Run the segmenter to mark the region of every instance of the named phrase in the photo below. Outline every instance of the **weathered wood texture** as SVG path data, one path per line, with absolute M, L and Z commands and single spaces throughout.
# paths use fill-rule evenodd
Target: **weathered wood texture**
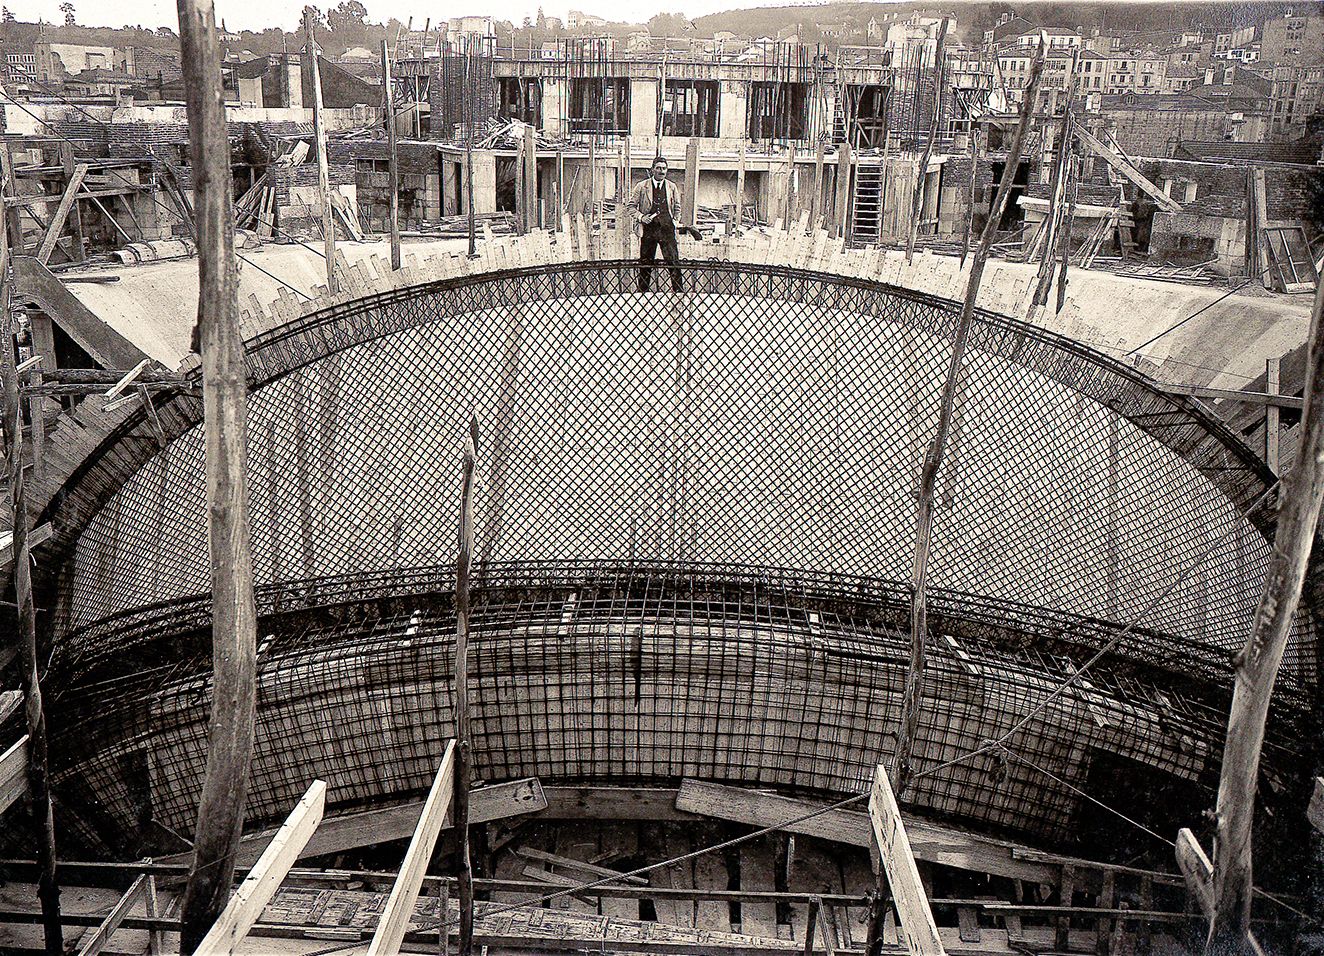
M 1247 944 L 1253 895 L 1252 868 L 1252 833 L 1256 788 L 1270 700 L 1301 595 L 1306 568 L 1324 496 L 1324 341 L 1320 329 L 1324 300 L 1324 282 L 1316 290 L 1310 333 L 1300 448 L 1295 466 L 1282 482 L 1278 522 L 1271 562 L 1253 629 L 1237 659 L 1233 700 L 1228 725 L 1217 805 L 1218 826 L 1214 870 L 1216 909 L 1212 922 L 1207 953 L 1237 952 Z
M 202 361 L 207 497 L 213 613 L 213 679 L 206 776 L 199 804 L 194 844 L 196 857 L 184 895 L 181 950 L 191 953 L 223 910 L 230 891 L 249 782 L 256 701 L 256 622 L 246 484 L 247 391 L 242 338 L 238 320 L 237 281 L 232 228 L 230 155 L 220 76 L 221 55 L 211 0 L 177 0 L 198 236 L 199 286 L 198 325 Z

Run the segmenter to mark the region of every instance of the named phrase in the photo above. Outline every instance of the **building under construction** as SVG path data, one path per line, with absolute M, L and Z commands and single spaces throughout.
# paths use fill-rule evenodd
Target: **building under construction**
M 394 63 L 391 138 L 364 135 L 317 102 L 312 130 L 207 111 L 214 67 L 186 62 L 187 122 L 164 142 L 109 151 L 53 121 L 4 149 L 5 487 L 0 717 L 0 951 L 264 953 L 1140 954 L 1317 952 L 1324 929 L 1321 653 L 1324 576 L 1310 551 L 1324 486 L 1319 282 L 1283 235 L 1299 170 L 1244 170 L 1241 245 L 1220 255 L 1254 262 L 1236 287 L 1199 275 L 1086 268 L 1194 212 L 1199 183 L 1124 156 L 1060 97 L 992 110 L 987 91 L 897 79 L 909 66 L 769 54 L 749 63 L 618 62 L 589 45 L 548 64 L 459 55 Z M 687 220 L 707 227 L 685 245 L 683 292 L 638 292 L 638 237 L 612 204 L 658 154 L 683 157 Z M 492 228 L 509 181 L 514 236 Z M 412 204 L 398 186 L 406 162 L 419 178 Z M 209 18 L 180 30 L 205 45 Z M 879 203 L 863 216 L 871 167 Z

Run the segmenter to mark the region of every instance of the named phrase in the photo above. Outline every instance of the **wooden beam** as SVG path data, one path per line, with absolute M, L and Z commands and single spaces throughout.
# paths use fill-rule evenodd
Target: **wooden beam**
M 1299 604 L 1308 560 L 1324 497 L 1324 342 L 1319 329 L 1324 312 L 1324 281 L 1316 289 L 1307 351 L 1305 405 L 1300 429 L 1301 439 L 1295 465 L 1280 485 L 1279 516 L 1271 560 L 1248 641 L 1235 659 L 1235 679 L 1216 808 L 1217 830 L 1214 880 L 1216 904 L 1207 951 L 1231 952 L 1244 945 L 1249 932 L 1253 890 L 1252 867 L 1252 831 L 1261 752 L 1271 696 Z
M 407 840 L 415 831 L 424 806 L 423 800 L 404 805 L 327 817 L 300 853 L 300 859 L 327 855 L 398 840 Z M 547 800 L 538 778 L 525 778 L 471 790 L 470 823 L 483 823 L 539 811 L 547 807 Z M 279 831 L 272 829 L 246 835 L 241 841 L 236 860 L 238 867 L 251 866 Z M 162 863 L 189 863 L 193 857 L 192 851 L 159 858 Z M 448 819 L 442 828 L 452 826 Z
M 195 858 L 183 895 L 180 952 L 191 953 L 225 909 L 234 877 L 234 860 L 242 828 L 255 735 L 256 687 L 256 620 L 247 495 L 247 393 L 243 340 L 238 321 L 237 274 L 233 242 L 232 175 L 220 69 L 222 59 L 212 0 L 178 0 L 181 52 L 193 181 L 199 281 L 197 326 L 202 362 L 206 490 L 212 602 L 213 676 L 206 765 L 194 838 Z
M 414 910 L 414 905 L 454 792 L 456 741 L 448 743 L 409 846 L 368 948 L 366 956 L 394 956 L 399 950 Z
M 82 225 L 81 210 L 75 195 L 74 200 L 69 210 L 69 219 L 72 229 L 74 261 L 81 262 L 85 261 L 86 255 L 83 245 L 84 234 Z M 71 182 L 75 177 L 77 167 L 75 161 L 72 143 L 65 142 L 61 144 L 62 167 L 66 180 Z
M 457 734 L 454 774 L 455 825 L 458 833 L 459 870 L 457 888 L 460 923 L 458 938 L 459 956 L 471 956 L 473 934 L 473 894 L 470 849 L 470 788 L 472 743 L 468 696 L 468 642 L 470 630 L 470 583 L 474 542 L 473 499 L 478 438 L 478 422 L 476 412 L 471 418 L 465 444 L 462 450 L 455 605 L 456 628 L 454 680 L 455 719 Z
M 316 779 L 301 799 L 243 882 L 235 892 L 214 924 L 194 952 L 196 956 L 219 956 L 232 953 L 258 919 L 321 821 L 325 805 L 326 783 Z
M 1186 883 L 1187 888 L 1206 918 L 1212 918 L 1216 908 L 1212 864 L 1190 829 L 1181 828 L 1176 843 L 1176 861 Z M 1252 935 L 1249 940 L 1251 951 L 1258 956 L 1264 956 L 1262 949 Z
M 1162 383 L 1157 386 L 1162 392 L 1171 395 L 1181 395 L 1218 400 L 1224 400 L 1256 405 L 1271 405 L 1280 409 L 1301 410 L 1305 404 L 1302 398 L 1277 393 L 1246 391 L 1199 386 Z
M 1162 210 L 1172 213 L 1180 213 L 1183 207 L 1148 179 L 1129 161 L 1088 132 L 1081 123 L 1074 127 L 1074 134 L 1097 155 L 1153 199 Z
M 401 267 L 401 248 L 399 222 L 399 181 L 397 139 L 391 73 L 391 63 L 386 39 L 382 38 L 381 53 L 384 79 L 383 83 L 384 111 L 388 148 L 389 194 L 389 222 L 391 269 L 398 271 Z
M 782 826 L 790 832 L 859 847 L 869 847 L 873 841 L 869 815 L 861 811 L 835 810 L 795 823 L 790 822 L 819 808 L 811 802 L 722 784 L 686 779 L 675 797 L 675 807 L 688 813 L 761 827 Z M 917 859 L 987 874 L 1039 883 L 1056 883 L 1061 863 L 1017 859 L 1015 855 L 1016 845 L 909 818 L 906 823 L 912 849 Z
M 29 550 L 37 547 L 51 538 L 53 532 L 52 527 L 48 522 L 31 529 L 28 533 L 27 544 Z M 0 569 L 7 568 L 13 560 L 13 531 L 0 532 Z
M 694 226 L 697 207 L 697 197 L 700 175 L 700 141 L 698 137 L 691 137 L 687 143 L 684 176 L 685 185 L 682 197 L 681 225 Z
M 0 814 L 4 813 L 18 798 L 27 792 L 26 766 L 29 758 L 28 745 L 29 736 L 24 735 L 0 756 Z
M 323 100 L 320 82 L 320 72 L 313 28 L 313 10 L 305 6 L 304 13 L 304 25 L 305 44 L 304 63 L 311 81 L 312 106 L 315 148 L 317 164 L 325 265 L 328 291 L 333 294 L 338 292 L 335 273 L 335 230 L 327 154 L 325 120 L 323 116 Z
M 923 458 L 917 494 L 916 527 L 911 576 L 910 621 L 911 651 L 905 678 L 900 721 L 893 761 L 897 793 L 903 796 L 913 775 L 912 755 L 918 733 L 928 641 L 927 581 L 937 482 L 944 461 L 964 369 L 964 355 L 969 342 L 979 288 L 999 222 L 1006 207 L 1030 122 L 1031 112 L 1046 58 L 1046 40 L 1042 38 L 1031 68 L 1017 128 L 1010 144 L 1001 180 L 972 262 L 955 330 L 933 436 Z
M 15 313 L 13 309 L 15 271 L 11 266 L 7 229 L 0 229 L 0 344 L 0 412 L 0 427 L 3 431 L 4 464 L 15 571 L 12 577 L 17 629 L 11 638 L 3 642 L 6 648 L 16 647 L 20 654 L 25 716 L 28 737 L 26 775 L 39 864 L 38 895 L 41 903 L 45 950 L 51 956 L 63 953 L 63 932 L 61 920 L 57 863 L 56 827 L 50 791 L 46 719 L 43 702 L 29 539 L 30 517 L 27 497 L 22 400 L 13 347 Z M 0 197 L 12 186 L 8 181 L 0 181 Z
M 944 956 L 944 950 L 907 836 L 904 824 L 884 766 L 879 764 L 876 770 L 869 803 L 869 813 L 875 845 L 881 858 L 901 924 L 899 928 L 900 936 L 911 956 Z
M 1265 434 L 1265 462 L 1276 476 L 1281 470 L 1280 449 L 1280 409 L 1273 401 L 1280 391 L 1280 361 L 1277 357 L 1266 360 L 1266 392 L 1271 399 L 1266 403 Z
M 138 877 L 111 910 L 90 938 L 82 944 L 78 951 L 78 956 L 98 956 L 114 934 L 120 927 L 135 905 L 144 898 L 150 877 L 145 874 Z
M 47 264 L 59 238 L 78 191 L 89 168 L 88 164 L 78 164 L 74 170 L 43 238 L 36 257 L 43 265 Z
M 833 213 L 833 236 L 849 239 L 849 205 L 852 162 L 852 152 L 849 142 L 844 142 L 838 145 L 835 187 L 835 199 Z

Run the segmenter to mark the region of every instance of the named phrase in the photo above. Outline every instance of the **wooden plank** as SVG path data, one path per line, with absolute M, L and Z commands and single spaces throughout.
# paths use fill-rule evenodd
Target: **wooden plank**
M 774 856 L 766 836 L 740 845 L 739 857 L 740 883 L 741 890 L 770 891 L 774 889 L 773 878 Z M 775 902 L 763 900 L 749 900 L 740 902 L 741 922 L 741 934 L 773 939 L 778 939 Z
M 309 75 L 311 88 L 314 135 L 318 173 L 318 190 L 328 291 L 333 294 L 338 292 L 335 273 L 335 233 L 326 141 L 327 132 L 323 115 L 323 93 L 321 87 L 317 48 L 314 35 L 312 11 L 305 9 L 304 14 L 305 53 L 302 62 Z
M 797 823 L 789 822 L 819 808 L 812 802 L 725 785 L 686 779 L 677 793 L 675 807 L 686 812 L 762 827 L 783 825 L 788 831 L 855 846 L 868 847 L 872 840 L 869 818 L 866 813 L 847 810 L 832 811 Z M 905 820 L 916 859 L 1014 879 L 1056 883 L 1059 867 L 1048 861 L 1016 859 L 1016 845 L 912 819 Z
M 28 736 L 24 735 L 0 756 L 0 814 L 4 813 L 18 798 L 27 792 L 27 783 L 26 772 L 28 757 Z
M 393 956 L 398 952 L 413 913 L 415 902 L 454 791 L 453 782 L 456 744 L 453 739 L 448 744 L 393 887 L 379 919 L 375 933 L 367 951 L 367 956 Z
M 323 856 L 391 841 L 408 839 L 415 831 L 425 803 L 418 801 L 409 804 L 330 817 L 326 819 L 300 854 L 300 858 Z M 485 823 L 542 810 L 548 805 L 538 778 L 525 778 L 492 785 L 471 791 L 470 823 Z M 271 829 L 246 835 L 240 842 L 237 866 L 251 866 L 278 831 Z M 162 863 L 188 863 L 192 857 L 191 851 L 160 858 Z M 452 827 L 452 820 L 446 819 L 444 828 Z
M 140 899 L 145 897 L 149 877 L 145 874 L 138 877 L 111 910 L 95 931 L 78 950 L 78 956 L 97 956 L 107 944 Z
M 884 766 L 878 765 L 869 803 L 869 813 L 876 845 L 886 872 L 900 921 L 900 936 L 911 956 L 941 956 L 945 953 L 914 858 L 904 824 Z
M 69 223 L 71 227 L 71 235 L 73 239 L 73 261 L 82 262 L 86 260 L 86 254 L 83 243 L 84 233 L 80 207 L 75 190 L 74 200 L 69 210 Z M 63 142 L 61 146 L 61 156 L 63 169 L 66 181 L 71 181 L 75 178 L 77 168 L 74 155 L 73 143 Z
M 516 854 L 525 858 L 547 864 L 555 868 L 572 869 L 596 878 L 611 877 L 620 877 L 619 882 L 647 885 L 649 881 L 641 876 L 623 876 L 621 871 L 578 860 L 530 847 L 521 847 L 514 850 Z
M 310 787 L 243 882 L 235 892 L 214 924 L 194 952 L 194 956 L 217 956 L 232 953 L 258 919 L 322 819 L 325 804 L 326 786 L 325 781 L 317 780 Z
M 1213 866 L 1191 830 L 1183 828 L 1178 831 L 1176 846 L 1176 859 L 1189 891 L 1206 917 L 1211 919 L 1216 911 Z M 1249 937 L 1250 950 L 1257 956 L 1264 956 L 1264 951 L 1252 933 Z
M 1314 783 L 1314 789 L 1308 806 L 1307 817 L 1313 827 L 1324 834 L 1324 777 L 1316 777 Z
M 1073 130 L 1076 136 L 1089 148 L 1153 199 L 1165 211 L 1172 213 L 1180 213 L 1184 208 L 1149 180 L 1131 163 L 1114 150 L 1104 144 L 1085 129 L 1083 124 L 1077 124 Z
M 1275 393 L 1247 391 L 1165 383 L 1158 386 L 1161 391 L 1171 395 L 1179 395 L 1239 402 L 1255 405 L 1273 406 L 1280 409 L 1301 410 L 1305 401 L 1298 397 Z
M 48 263 L 73 205 L 78 191 L 90 167 L 84 163 L 76 166 L 57 207 L 40 245 L 36 258 L 44 265 Z

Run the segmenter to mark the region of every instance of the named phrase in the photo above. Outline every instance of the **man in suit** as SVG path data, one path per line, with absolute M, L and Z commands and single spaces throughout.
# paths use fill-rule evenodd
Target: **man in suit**
M 649 291 L 653 266 L 659 246 L 669 267 L 673 291 L 682 292 L 682 285 L 676 231 L 681 209 L 679 189 L 667 179 L 668 163 L 660 156 L 653 161 L 651 177 L 633 188 L 627 206 L 633 219 L 642 225 L 638 287 L 641 292 Z

